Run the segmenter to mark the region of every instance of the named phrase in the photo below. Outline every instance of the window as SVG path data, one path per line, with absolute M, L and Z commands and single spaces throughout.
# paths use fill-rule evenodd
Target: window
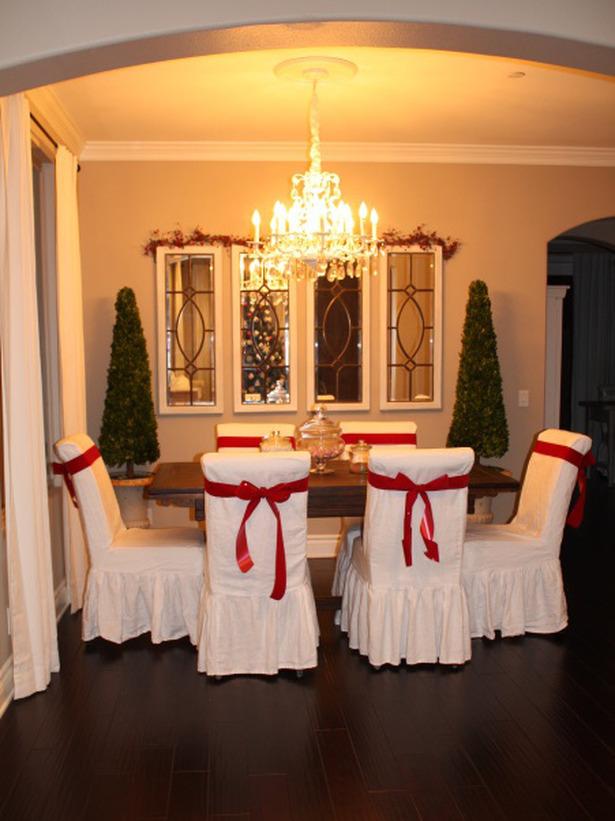
M 308 286 L 307 402 L 309 407 L 316 402 L 324 402 L 335 410 L 360 410 L 369 408 L 369 276 L 353 278 L 347 277 L 338 281 L 329 281 L 324 277 L 319 277 Z
M 295 283 L 291 281 L 282 287 L 269 287 L 266 283 L 256 288 L 249 281 L 246 263 L 247 255 L 241 247 L 233 247 L 232 267 L 233 298 L 234 408 L 235 412 L 250 411 L 297 411 L 296 381 L 296 330 Z
M 428 408 L 441 408 L 442 308 L 442 260 L 440 248 L 426 251 L 419 248 L 390 248 L 384 254 L 380 277 L 381 361 L 386 364 L 381 376 L 381 409 Z
M 159 248 L 157 252 L 158 332 L 158 383 L 159 413 L 164 414 L 201 414 L 222 412 L 221 351 L 222 275 L 222 253 L 219 248 L 204 246 L 181 249 Z

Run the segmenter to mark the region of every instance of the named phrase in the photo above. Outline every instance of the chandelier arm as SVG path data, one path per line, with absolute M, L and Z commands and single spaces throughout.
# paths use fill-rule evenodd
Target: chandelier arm
M 319 134 L 319 117 L 317 91 L 317 80 L 313 80 L 312 94 L 310 104 L 310 132 L 311 136 L 310 147 L 310 171 L 316 173 L 320 173 L 321 169 L 320 137 Z

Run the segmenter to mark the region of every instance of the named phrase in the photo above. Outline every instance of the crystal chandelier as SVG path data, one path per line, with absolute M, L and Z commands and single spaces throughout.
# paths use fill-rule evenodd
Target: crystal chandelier
M 241 272 L 243 287 L 259 289 L 264 283 L 270 288 L 285 287 L 288 278 L 302 279 L 324 276 L 330 281 L 367 274 L 371 269 L 372 260 L 379 254 L 382 244 L 377 235 L 378 213 L 372 208 L 369 217 L 369 230 L 367 226 L 368 209 L 364 201 L 359 208 L 358 232 L 350 206 L 342 200 L 339 175 L 321 170 L 321 162 L 317 87 L 318 81 L 330 76 L 330 64 L 337 68 L 343 63 L 352 66 L 352 74 L 356 69 L 352 64 L 332 58 L 301 58 L 283 64 L 279 68 L 291 64 L 296 76 L 296 64 L 319 62 L 306 69 L 300 64 L 302 78 L 312 81 L 312 91 L 309 114 L 310 131 L 309 168 L 304 174 L 293 174 L 290 207 L 277 200 L 273 209 L 269 237 L 261 238 L 261 217 L 257 209 L 253 214 L 254 237 Z M 322 68 L 323 61 L 327 61 L 327 68 Z

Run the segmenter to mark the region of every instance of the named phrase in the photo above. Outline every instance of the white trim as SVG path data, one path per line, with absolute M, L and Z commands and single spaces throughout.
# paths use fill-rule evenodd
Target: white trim
M 161 246 L 157 247 L 156 264 L 157 313 L 157 377 L 158 411 L 159 415 L 194 415 L 219 414 L 223 412 L 223 319 L 224 265 L 223 252 L 220 247 L 204 245 L 179 248 Z M 213 277 L 214 281 L 214 347 L 215 369 L 214 377 L 215 403 L 210 405 L 181 406 L 169 405 L 167 398 L 166 383 L 166 315 L 165 293 L 166 255 L 180 255 L 182 254 L 212 255 L 214 263 Z
M 233 392 L 234 412 L 239 413 L 278 413 L 296 412 L 298 407 L 298 360 L 297 303 L 296 284 L 293 279 L 289 279 L 289 341 L 290 351 L 289 374 L 289 402 L 284 404 L 269 404 L 265 402 L 261 404 L 248 404 L 242 402 L 241 368 L 240 309 L 240 255 L 247 253 L 244 246 L 233 245 L 231 259 L 232 298 L 231 303 L 232 319 L 231 317 L 233 346 Z
M 0 669 L 0 719 L 13 699 L 14 692 L 13 677 L 13 657 L 11 653 L 8 657 Z
M 68 114 L 51 88 L 47 86 L 28 90 L 27 96 L 30 103 L 32 112 L 59 143 L 65 145 L 75 156 L 79 156 L 88 146 L 84 135 L 75 122 Z
M 308 558 L 336 558 L 338 551 L 339 534 L 337 533 L 308 535 L 307 540 L 307 554 Z
M 379 342 L 380 360 L 379 379 L 380 409 L 384 411 L 405 410 L 433 410 L 442 408 L 443 313 L 443 279 L 442 250 L 439 246 L 426 250 L 416 246 L 404 247 L 392 246 L 386 248 L 381 260 L 379 277 L 380 283 L 379 303 L 380 323 L 380 338 Z M 388 352 L 387 348 L 388 308 L 387 292 L 388 282 L 388 253 L 433 253 L 435 267 L 434 278 L 435 292 L 434 297 L 435 303 L 433 351 L 433 400 L 423 402 L 389 402 L 387 388 L 388 372 L 387 363 Z
M 0 719 L 13 699 L 14 694 L 13 671 L 13 656 L 11 652 L 0 669 Z M 69 605 L 68 594 L 66 579 L 62 579 L 54 591 L 55 602 L 56 622 L 60 622 L 59 621 Z
M 615 167 L 615 149 L 610 147 L 576 146 L 403 143 L 347 142 L 324 142 L 322 146 L 322 153 L 326 162 L 475 164 L 589 166 Z M 277 141 L 86 141 L 79 159 L 84 162 L 107 161 L 217 161 L 305 162 L 305 142 Z
M 361 316 L 362 330 L 361 335 L 362 357 L 361 373 L 362 381 L 362 399 L 357 403 L 329 401 L 325 403 L 332 413 L 340 411 L 347 412 L 369 410 L 370 406 L 370 303 L 370 280 L 373 274 L 369 273 L 361 277 Z M 314 292 L 316 279 L 307 282 L 306 293 L 306 393 L 308 408 L 314 407 L 316 401 L 314 380 L 315 358 L 314 317 Z
M 546 428 L 559 428 L 560 422 L 561 364 L 562 342 L 563 302 L 570 286 L 566 285 L 547 285 L 546 312 L 545 378 L 544 424 Z

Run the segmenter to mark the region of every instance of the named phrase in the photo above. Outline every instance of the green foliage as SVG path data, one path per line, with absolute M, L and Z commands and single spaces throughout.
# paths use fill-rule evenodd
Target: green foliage
M 99 445 L 104 461 L 111 466 L 127 465 L 127 475 L 132 475 L 133 465 L 156 461 L 159 456 L 159 446 L 157 436 L 157 426 L 152 396 L 151 373 L 144 335 L 134 292 L 131 288 L 124 287 L 118 293 L 115 305 L 116 314 L 107 379 L 107 386 Z
M 502 382 L 497 352 L 497 341 L 492 319 L 490 302 L 487 285 L 482 280 L 475 280 L 470 285 L 464 325 L 454 408 L 452 421 L 447 440 L 448 447 L 468 446 L 473 448 L 477 457 L 501 457 L 508 449 L 508 429 L 502 391 Z

